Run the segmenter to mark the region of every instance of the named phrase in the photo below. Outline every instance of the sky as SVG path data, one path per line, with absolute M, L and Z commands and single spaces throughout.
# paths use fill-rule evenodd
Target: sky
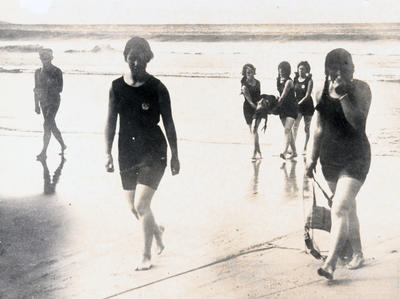
M 241 23 L 245 24 L 270 23 L 360 23 L 371 22 L 400 22 L 400 1 L 396 0 L 196 0 L 67 0 L 0 0 L 0 21 L 22 24 L 209 24 L 222 24 Z

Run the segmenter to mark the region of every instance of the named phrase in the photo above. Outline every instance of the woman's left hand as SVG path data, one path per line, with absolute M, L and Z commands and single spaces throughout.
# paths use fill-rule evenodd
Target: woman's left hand
M 172 157 L 170 162 L 171 164 L 170 163 L 171 169 L 172 176 L 173 175 L 175 175 L 179 174 L 180 168 L 180 164 L 178 158 L 179 157 L 173 156 Z

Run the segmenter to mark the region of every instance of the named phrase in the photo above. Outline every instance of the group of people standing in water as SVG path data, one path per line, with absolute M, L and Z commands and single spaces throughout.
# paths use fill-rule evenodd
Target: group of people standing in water
M 306 137 L 304 147 L 305 152 L 310 134 L 311 117 L 316 113 L 316 125 L 312 147 L 306 162 L 306 176 L 313 177 L 317 161 L 320 161 L 323 174 L 331 190 L 334 194 L 331 212 L 332 220 L 330 251 L 324 265 L 318 269 L 318 274 L 332 280 L 341 247 L 349 241 L 353 250 L 353 256 L 348 265 L 349 270 L 361 267 L 364 261 L 361 245 L 355 198 L 366 178 L 371 160 L 370 146 L 365 133 L 366 122 L 371 101 L 371 93 L 367 83 L 353 78 L 354 66 L 350 53 L 343 49 L 335 49 L 328 53 L 325 62 L 325 83 L 323 89 L 316 93 L 315 106 L 312 97 L 313 84 L 310 65 L 305 61 L 299 62 L 294 80 L 290 78 L 291 71 L 290 64 L 284 60 L 278 67 L 277 87 L 279 96 L 271 113 L 279 115 L 284 128 L 285 141 L 280 156 L 284 159 L 297 157 L 297 153 L 295 141 L 300 120 L 304 118 Z M 122 187 L 126 192 L 132 213 L 140 221 L 143 234 L 143 253 L 135 270 L 147 270 L 151 268 L 151 257 L 153 236 L 156 242 L 159 255 L 165 247 L 162 238 L 164 228 L 157 223 L 150 207 L 152 199 L 163 176 L 167 163 L 167 141 L 171 150 L 170 164 L 172 175 L 178 174 L 180 170 L 176 132 L 171 110 L 171 103 L 168 90 L 160 80 L 146 72 L 147 65 L 154 56 L 148 41 L 140 37 L 133 37 L 127 42 L 122 55 L 129 68 L 129 72 L 113 81 L 110 88 L 108 110 L 105 133 L 105 167 L 108 172 L 114 172 L 114 161 L 112 155 L 112 148 L 118 118 L 119 120 L 118 159 Z M 62 72 L 51 64 L 52 54 L 51 50 L 44 50 L 39 54 L 44 66 L 35 73 L 35 111 L 40 114 L 40 107 L 44 117 L 44 143 L 42 152 L 38 155 L 38 159 L 45 159 L 48 142 L 52 132 L 59 142 L 63 153 L 66 146 L 55 123 L 55 116 L 60 103 L 59 93 L 62 89 Z M 260 82 L 255 78 L 256 70 L 252 64 L 245 64 L 243 68 L 241 86 L 245 100 L 243 107 L 245 119 L 251 130 L 254 137 L 254 159 L 262 158 L 257 130 L 259 123 L 257 108 L 260 101 Z M 163 122 L 166 138 L 158 124 L 161 118 Z
M 270 108 L 269 114 L 278 114 L 284 128 L 284 142 L 283 149 L 279 156 L 283 159 L 297 158 L 296 139 L 300 122 L 304 117 L 304 127 L 306 136 L 303 151 L 305 155 L 310 135 L 310 126 L 312 117 L 314 113 L 314 105 L 312 97 L 313 83 L 310 64 L 306 61 L 301 61 L 297 66 L 297 70 L 293 81 L 291 78 L 291 67 L 288 61 L 282 61 L 278 67 L 278 75 L 276 84 L 279 95 L 275 106 Z M 244 97 L 243 111 L 246 122 L 254 139 L 254 149 L 252 159 L 255 160 L 262 157 L 260 147 L 258 130 L 260 122 L 260 117 L 268 118 L 267 114 L 261 115 L 256 111 L 262 108 L 258 104 L 262 97 L 260 85 L 260 81 L 255 78 L 256 68 L 251 64 L 245 64 L 242 69 L 241 90 Z

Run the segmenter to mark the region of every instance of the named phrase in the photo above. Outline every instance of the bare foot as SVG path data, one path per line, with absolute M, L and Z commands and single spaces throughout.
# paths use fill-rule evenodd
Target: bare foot
M 61 150 L 60 155 L 64 155 L 64 153 L 67 148 L 67 147 L 64 143 L 61 147 Z
M 151 263 L 151 259 L 149 257 L 145 256 L 144 256 L 141 262 L 136 266 L 135 271 L 145 271 L 151 269 L 152 265 Z
M 361 253 L 357 253 L 353 254 L 352 260 L 347 264 L 347 268 L 351 270 L 354 270 L 359 268 L 363 266 L 364 262 L 363 254 Z
M 326 265 L 325 265 L 320 268 L 319 267 L 318 272 L 317 270 L 318 275 L 322 276 L 328 279 L 328 280 L 332 280 L 333 278 L 333 274 L 335 269 L 333 267 Z
M 253 161 L 260 159 L 262 159 L 262 155 L 260 151 L 255 151 L 252 158 Z
M 36 158 L 38 161 L 42 161 L 46 159 L 47 157 L 46 158 L 46 153 L 42 152 L 40 154 L 36 156 Z

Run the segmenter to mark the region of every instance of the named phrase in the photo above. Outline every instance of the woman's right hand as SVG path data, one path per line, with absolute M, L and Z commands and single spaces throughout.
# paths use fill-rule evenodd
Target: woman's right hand
M 40 114 L 41 110 L 40 111 L 40 107 L 37 103 L 35 106 L 35 110 L 36 114 Z
M 107 172 L 114 172 L 114 169 L 113 158 L 111 154 L 106 154 L 106 160 L 105 167 Z
M 314 172 L 316 167 L 317 161 L 308 160 L 305 167 L 305 173 L 307 177 L 312 178 L 314 176 Z

